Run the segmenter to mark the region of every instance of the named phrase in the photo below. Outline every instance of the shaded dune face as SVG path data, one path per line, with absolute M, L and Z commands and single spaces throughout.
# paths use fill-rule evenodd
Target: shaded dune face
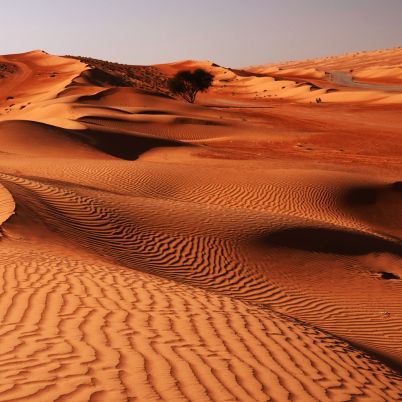
M 182 144 L 178 141 L 155 137 L 145 136 L 140 133 L 133 133 L 117 132 L 116 129 L 113 133 L 113 138 L 111 138 L 110 131 L 99 129 L 97 131 L 95 127 L 93 128 L 74 133 L 76 137 L 80 138 L 84 142 L 91 145 L 105 153 L 121 159 L 130 160 L 134 160 L 147 151 L 154 148 L 167 147 L 178 147 Z
M 139 133 L 113 132 L 113 138 L 111 138 L 109 130 L 95 129 L 73 130 L 60 128 L 37 122 L 12 120 L 0 123 L 2 147 L 3 152 L 15 154 L 26 154 L 40 156 L 57 156 L 61 148 L 65 150 L 71 158 L 83 157 L 87 158 L 108 159 L 108 155 L 127 160 L 135 160 L 143 153 L 153 148 L 171 146 L 180 146 L 181 142 L 150 136 L 146 136 Z M 26 146 L 29 141 L 30 147 Z
M 372 227 L 376 227 L 380 231 L 386 231 L 395 235 L 395 237 L 400 238 L 402 233 L 400 222 L 402 218 L 402 194 L 400 188 L 399 182 L 395 182 L 383 186 L 357 187 L 349 189 L 345 192 L 344 199 L 345 206 L 361 219 L 366 220 Z
M 401 134 L 391 118 L 401 111 L 399 106 L 375 108 L 355 103 L 355 117 L 367 126 L 366 143 L 358 142 L 359 126 L 349 121 L 349 109 L 333 103 L 317 115 L 316 105 L 255 101 L 247 93 L 255 83 L 254 70 L 242 71 L 211 67 L 244 93 L 238 97 L 215 87 L 194 106 L 172 99 L 163 87 L 163 77 L 196 61 L 147 68 L 124 66 L 87 59 L 92 67 L 77 60 L 32 52 L 1 57 L 0 63 L 17 66 L 4 74 L 0 123 L 0 223 L 3 236 L 0 242 L 0 368 L 0 400 L 67 401 L 150 400 L 183 401 L 338 401 L 357 400 L 390 401 L 401 399 L 402 325 L 401 167 L 396 138 Z M 308 86 L 315 72 L 304 68 L 293 73 Z M 282 83 L 259 72 L 265 83 Z M 394 142 L 389 154 L 383 152 Z
M 361 234 L 344 231 L 328 230 L 322 229 L 305 227 L 307 228 L 293 228 L 271 233 L 259 239 L 259 243 L 290 248 L 295 248 L 306 251 L 336 254 L 351 255 L 356 255 L 367 254 L 373 252 L 384 252 L 393 253 L 400 256 L 402 252 L 401 246 L 392 242 Z

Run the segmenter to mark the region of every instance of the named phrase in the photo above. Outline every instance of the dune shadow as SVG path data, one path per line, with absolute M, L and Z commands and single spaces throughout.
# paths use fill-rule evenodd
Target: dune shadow
M 381 195 L 392 192 L 395 193 L 402 192 L 402 181 L 397 181 L 388 185 L 380 186 L 366 186 L 354 187 L 347 190 L 343 196 L 343 200 L 346 205 L 352 206 L 367 206 L 376 204 L 378 202 Z
M 391 188 L 395 191 L 400 192 L 402 192 L 402 181 L 397 181 L 391 184 Z
M 368 254 L 374 252 L 387 252 L 402 256 L 402 245 L 385 239 L 366 234 L 340 230 L 310 227 L 299 227 L 295 228 L 291 228 L 269 233 L 258 238 L 257 243 L 260 246 L 268 246 L 289 248 L 312 252 L 349 255 L 351 256 Z
M 378 187 L 363 186 L 359 187 L 352 188 L 347 191 L 344 196 L 344 200 L 347 205 L 354 206 L 359 206 L 372 205 L 376 203 L 378 199 L 380 193 L 382 189 Z
M 108 88 L 99 92 L 95 94 L 89 95 L 84 95 L 80 96 L 77 100 L 78 103 L 90 103 L 94 101 L 99 101 L 108 96 L 113 96 L 111 95 L 119 94 L 119 88 L 113 87 L 115 88 Z M 127 88 L 127 86 L 123 89 L 129 89 L 132 96 L 139 95 L 145 95 L 170 100 L 175 99 L 166 94 L 158 92 L 143 89 L 139 88 L 132 88 L 134 87 Z
M 0 128 L 2 131 L 2 141 L 7 143 L 15 139 L 17 142 L 27 141 L 26 147 L 39 143 L 46 144 L 60 150 L 60 155 L 62 155 L 64 150 L 70 157 L 84 145 L 115 157 L 126 160 L 135 160 L 142 154 L 154 148 L 171 147 L 192 146 L 177 140 L 147 135 L 135 132 L 126 132 L 117 129 L 111 130 L 100 126 L 99 129 L 97 127 L 77 130 L 59 127 L 39 122 L 27 120 L 9 120 L 0 123 Z M 28 139 L 19 134 L 29 133 Z M 29 140 L 33 141 L 29 145 Z M 6 133 L 9 137 L 5 137 Z
M 154 148 L 167 147 L 178 147 L 188 145 L 178 141 L 148 136 L 121 133 L 90 129 L 79 131 L 75 131 L 75 135 L 83 142 L 96 148 L 105 153 L 121 159 L 130 160 L 135 160 L 142 154 Z

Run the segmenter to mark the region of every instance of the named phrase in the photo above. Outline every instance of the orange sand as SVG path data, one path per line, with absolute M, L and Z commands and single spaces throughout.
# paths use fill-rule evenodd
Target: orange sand
M 40 51 L 0 57 L 2 68 L 0 107 L 0 334 L 0 401 L 351 401 L 396 401 L 402 399 L 402 140 L 402 92 L 390 88 L 399 84 L 402 52 L 398 49 L 235 70 L 205 62 L 187 61 L 149 67 L 116 65 L 95 60 L 51 56 Z M 163 80 L 181 68 L 205 67 L 215 74 L 214 87 L 193 105 L 169 97 Z M 357 81 L 368 83 L 369 87 L 354 86 Z

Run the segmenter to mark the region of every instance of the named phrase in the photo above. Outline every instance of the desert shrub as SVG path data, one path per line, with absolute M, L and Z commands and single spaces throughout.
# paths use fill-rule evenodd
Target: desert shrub
M 213 79 L 213 75 L 205 70 L 201 69 L 196 69 L 195 71 L 183 70 L 177 72 L 175 76 L 168 80 L 167 84 L 169 89 L 172 93 L 180 96 L 187 101 L 191 103 L 194 103 L 197 93 L 205 91 L 212 85 Z

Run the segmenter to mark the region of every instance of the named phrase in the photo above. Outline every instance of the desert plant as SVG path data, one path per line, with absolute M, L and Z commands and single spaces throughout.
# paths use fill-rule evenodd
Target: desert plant
M 182 70 L 177 72 L 175 76 L 168 80 L 167 84 L 169 89 L 172 93 L 180 96 L 190 103 L 194 103 L 197 93 L 205 91 L 212 85 L 213 79 L 213 75 L 209 72 L 205 70 L 201 69 L 197 69 L 192 72 L 188 70 Z

